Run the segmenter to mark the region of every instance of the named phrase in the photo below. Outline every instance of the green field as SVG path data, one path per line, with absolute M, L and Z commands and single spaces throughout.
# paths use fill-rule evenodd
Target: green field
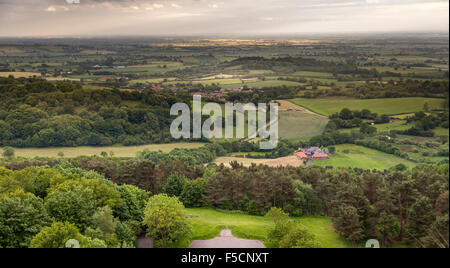
M 279 111 L 279 135 L 281 138 L 292 139 L 307 138 L 322 134 L 329 120 L 325 117 L 301 111 Z
M 409 129 L 410 127 L 411 129 L 411 125 L 406 125 L 406 121 L 400 120 L 389 123 L 383 124 L 377 124 L 373 126 L 377 128 L 377 132 L 380 133 L 385 132 L 389 132 L 393 130 L 400 130 L 400 131 Z M 348 129 L 340 129 L 339 132 L 344 133 L 350 133 L 353 131 L 359 131 L 359 128 L 352 128 Z
M 231 229 L 234 236 L 246 239 L 265 240 L 268 232 L 273 225 L 272 221 L 267 218 L 259 216 L 254 216 L 239 212 L 231 212 L 219 211 L 211 209 L 199 208 L 201 209 L 186 209 L 186 214 L 193 214 L 191 221 L 193 229 L 193 234 L 190 240 L 181 241 L 176 247 L 188 247 L 192 240 L 207 240 L 215 237 L 224 229 Z M 325 248 L 343 248 L 348 247 L 351 245 L 337 234 L 332 227 L 331 218 L 325 217 L 301 217 L 297 219 L 316 237 L 318 243 Z
M 399 74 L 412 76 L 417 75 L 423 75 L 421 76 L 427 75 L 431 75 L 429 76 L 435 75 L 439 75 L 442 77 L 443 75 L 439 73 L 439 68 L 429 67 L 415 67 L 409 68 L 409 69 L 404 67 L 402 68 L 397 68 L 385 66 L 372 66 L 370 67 L 363 67 L 363 69 L 375 69 L 379 72 L 386 72 L 397 73 Z
M 103 152 L 108 152 L 106 153 L 114 152 L 114 156 L 119 157 L 135 157 L 137 152 L 145 150 L 157 151 L 160 150 L 164 152 L 169 152 L 176 148 L 197 148 L 203 146 L 203 143 L 174 143 L 170 144 L 156 144 L 136 146 L 121 146 L 99 147 L 82 146 L 80 147 L 68 147 L 46 148 L 15 148 L 15 155 L 19 157 L 33 158 L 36 157 L 57 157 L 61 151 L 65 157 L 72 158 L 80 156 L 88 156 L 99 155 Z M 0 158 L 3 151 L 0 147 Z
M 119 74 L 123 74 L 134 73 L 144 75 L 162 73 L 175 70 L 184 68 L 184 64 L 177 62 L 152 62 L 151 64 L 127 66 L 123 68 L 108 68 L 91 72 L 95 75 L 98 73 L 107 72 L 113 72 Z
M 244 86 L 244 85 L 249 87 L 252 88 L 273 87 L 284 86 L 297 86 L 301 85 L 300 83 L 291 81 L 275 80 L 269 80 L 263 81 L 259 80 L 255 82 L 248 82 L 236 84 L 227 84 L 225 83 L 220 85 L 224 88 L 229 89 Z
M 449 136 L 449 129 L 443 128 L 437 128 L 432 131 L 434 132 L 436 136 Z
M 298 76 L 308 78 L 327 78 L 332 79 L 334 78 L 332 73 L 320 72 L 301 71 L 300 71 L 293 73 L 292 76 Z
M 147 83 L 161 83 L 165 81 L 173 81 L 177 78 L 154 78 L 150 79 L 140 79 L 132 80 L 129 82 L 130 84 Z
M 442 109 L 444 101 L 443 99 L 433 98 L 396 98 L 374 99 L 359 99 L 337 98 L 306 99 L 300 98 L 291 100 L 295 104 L 302 106 L 314 112 L 328 116 L 337 112 L 339 112 L 344 108 L 348 108 L 352 110 L 358 110 L 367 109 L 374 113 L 392 115 L 417 112 L 422 111 L 425 103 L 428 103 L 429 109 L 432 110 L 436 109 L 437 110 Z
M 390 154 L 367 148 L 362 146 L 345 144 L 346 145 L 335 145 L 336 152 L 327 159 L 313 160 L 312 165 L 323 167 L 331 166 L 336 167 L 346 167 L 359 168 L 371 170 L 375 169 L 380 170 L 388 169 L 402 163 L 409 168 L 415 167 L 415 163 Z M 348 153 L 344 151 L 348 149 Z

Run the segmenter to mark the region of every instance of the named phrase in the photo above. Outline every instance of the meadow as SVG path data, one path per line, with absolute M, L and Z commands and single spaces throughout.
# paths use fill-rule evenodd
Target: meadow
M 90 156 L 99 155 L 103 152 L 109 153 L 113 152 L 115 157 L 136 157 L 137 152 L 145 150 L 169 152 L 176 148 L 185 148 L 187 149 L 200 147 L 204 145 L 203 143 L 174 143 L 170 144 L 155 144 L 135 146 L 121 146 L 99 147 L 84 146 L 78 147 L 66 147 L 32 148 L 15 148 L 15 155 L 19 157 L 33 158 L 36 157 L 58 157 L 58 153 L 63 153 L 64 157 L 71 158 L 82 156 Z M 0 147 L 0 158 L 3 151 Z
M 287 139 L 298 139 L 311 137 L 319 135 L 323 132 L 329 120 L 325 117 L 301 111 L 289 110 L 291 111 L 279 111 L 279 137 Z
M 437 128 L 433 130 L 436 136 L 447 136 L 448 138 L 449 134 L 449 129 L 443 128 Z
M 182 241 L 174 246 L 183 248 L 188 247 L 192 240 L 207 240 L 215 237 L 224 229 L 231 229 L 234 236 L 239 238 L 259 240 L 265 242 L 268 232 L 273 226 L 273 222 L 269 218 L 249 215 L 241 212 L 233 211 L 223 211 L 204 208 L 197 208 L 195 209 L 185 209 L 187 215 L 192 214 L 191 222 L 193 230 L 191 239 Z M 350 247 L 350 244 L 337 234 L 334 230 L 332 225 L 331 218 L 315 216 L 292 218 L 296 220 L 313 234 L 320 245 L 325 248 L 345 248 Z
M 423 110 L 425 103 L 428 103 L 429 110 L 439 110 L 443 108 L 444 100 L 437 98 L 417 98 L 411 97 L 409 98 L 395 98 L 373 99 L 362 99 L 340 98 L 331 98 L 309 99 L 300 98 L 290 100 L 295 104 L 302 106 L 314 112 L 328 116 L 340 111 L 345 108 L 348 108 L 352 110 L 358 110 L 367 109 L 374 113 L 392 115 L 417 112 Z
M 416 163 L 409 161 L 393 155 L 356 145 L 345 144 L 343 145 L 339 145 L 333 146 L 336 148 L 336 152 L 327 159 L 323 159 L 313 160 L 311 165 L 315 166 L 324 167 L 330 166 L 337 167 L 345 167 L 358 168 L 370 170 L 376 169 L 377 170 L 382 170 L 389 169 L 399 164 L 403 164 L 409 168 L 416 166 Z
M 290 139 L 303 139 L 312 137 L 318 135 L 322 134 L 329 120 L 326 117 L 312 112 L 287 100 L 276 100 L 279 104 L 279 134 L 281 138 Z
M 398 130 L 402 131 L 411 128 L 411 125 L 407 125 L 405 120 L 397 120 L 392 122 L 383 124 L 377 124 L 373 126 L 378 129 L 377 130 L 378 133 L 389 132 L 393 130 Z M 350 128 L 346 129 L 340 129 L 339 132 L 344 133 L 350 133 L 353 131 L 359 131 L 359 128 Z
M 299 71 L 294 73 L 293 72 L 292 76 L 297 76 L 311 78 L 319 78 L 332 79 L 334 78 L 332 73 L 320 72 L 303 71 Z
M 406 153 L 410 159 L 419 163 L 437 164 L 443 161 L 448 162 L 449 157 L 441 153 L 443 152 L 448 151 L 448 142 L 444 143 L 442 142 L 448 140 L 448 128 L 444 133 L 445 129 L 436 129 L 434 130 L 436 137 L 425 137 L 413 136 L 399 135 L 393 140 L 396 147 L 400 149 L 402 153 Z

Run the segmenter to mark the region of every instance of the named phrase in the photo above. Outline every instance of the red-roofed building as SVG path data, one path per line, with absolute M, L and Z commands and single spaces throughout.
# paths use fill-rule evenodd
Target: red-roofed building
M 313 155 L 312 158 L 315 159 L 328 159 L 328 155 L 327 154 L 323 154 L 317 153 Z
M 108 82 L 106 81 L 111 80 L 114 78 L 108 77 L 103 77 L 99 79 L 101 82 Z
M 296 155 L 300 160 L 308 159 L 308 155 L 307 157 L 306 153 L 302 152 L 297 152 Z
M 157 91 L 162 91 L 163 89 L 163 87 L 159 84 L 154 85 L 152 86 L 152 90 Z

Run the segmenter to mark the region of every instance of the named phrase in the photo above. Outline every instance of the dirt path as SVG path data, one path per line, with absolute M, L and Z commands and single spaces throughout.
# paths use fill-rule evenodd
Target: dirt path
M 318 114 L 301 106 L 299 106 L 289 101 L 285 100 L 275 100 L 280 104 L 279 109 L 279 111 L 287 111 L 291 110 L 300 111 L 305 113 L 314 115 L 322 117 L 327 118 L 326 116 Z
M 222 230 L 218 237 L 210 240 L 194 240 L 188 248 L 265 248 L 264 244 L 260 241 L 256 240 L 250 240 L 237 238 L 233 236 L 231 230 Z

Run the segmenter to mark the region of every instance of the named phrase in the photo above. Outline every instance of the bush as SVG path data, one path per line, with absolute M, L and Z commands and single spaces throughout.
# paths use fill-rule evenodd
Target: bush
M 4 150 L 3 151 L 2 156 L 6 158 L 13 158 L 15 155 L 15 150 L 11 147 L 6 147 L 2 149 Z

